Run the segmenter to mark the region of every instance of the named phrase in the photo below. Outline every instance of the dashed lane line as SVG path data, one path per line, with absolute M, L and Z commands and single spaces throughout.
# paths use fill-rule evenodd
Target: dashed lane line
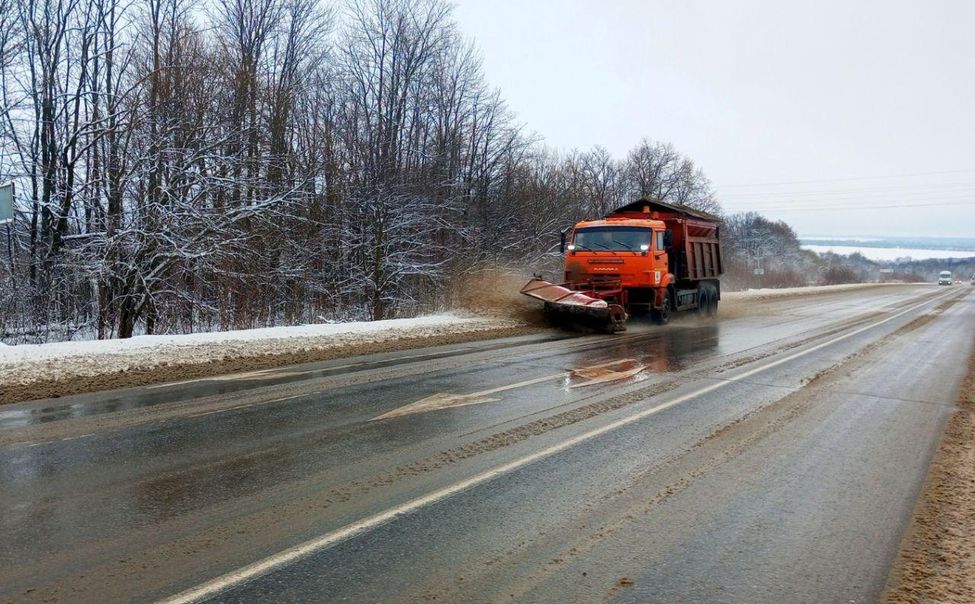
M 569 438 L 562 442 L 475 475 L 324 534 L 253 563 L 227 573 L 160 601 L 160 604 L 187 604 L 201 601 L 233 587 L 249 581 L 358 535 L 376 528 L 402 515 L 408 514 L 441 501 L 468 489 L 482 484 L 565 450 L 663 411 L 807 355 L 896 319 L 943 298 L 949 294 L 942 294 L 883 319 L 803 350 L 764 364 L 700 389 Z

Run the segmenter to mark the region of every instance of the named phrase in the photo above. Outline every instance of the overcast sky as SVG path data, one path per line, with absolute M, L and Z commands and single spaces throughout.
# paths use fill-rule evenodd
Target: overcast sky
M 500 89 L 519 121 L 553 147 L 587 149 L 600 144 L 621 158 L 643 137 L 670 142 L 705 169 L 727 210 L 754 209 L 791 223 L 801 235 L 910 235 L 975 237 L 975 0 L 924 1 L 640 0 L 458 0 L 455 15 L 460 26 L 481 47 L 487 79 Z

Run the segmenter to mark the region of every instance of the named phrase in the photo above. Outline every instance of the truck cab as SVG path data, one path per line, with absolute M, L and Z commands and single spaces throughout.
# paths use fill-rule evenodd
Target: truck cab
M 665 284 L 668 272 L 668 257 L 665 245 L 666 229 L 663 221 L 640 219 L 607 219 L 579 223 L 573 228 L 566 251 L 565 278 L 566 282 L 617 281 L 627 288 L 652 288 Z
M 953 281 L 952 279 L 952 275 L 950 271 L 940 271 L 939 276 L 938 285 L 952 285 Z
M 571 231 L 565 257 L 565 282 L 578 289 L 602 291 L 607 298 L 627 308 L 630 313 L 643 314 L 664 303 L 658 292 L 670 283 L 665 222 L 647 217 L 634 218 L 608 217 L 606 219 L 580 222 Z

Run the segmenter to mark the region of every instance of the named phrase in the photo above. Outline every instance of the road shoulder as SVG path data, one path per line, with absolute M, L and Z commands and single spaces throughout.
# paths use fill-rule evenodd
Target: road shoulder
M 549 330 L 536 320 L 528 320 L 521 306 L 515 304 L 514 316 L 499 316 L 496 311 L 483 316 L 441 317 L 440 323 L 424 324 L 424 318 L 334 325 L 315 325 L 168 336 L 145 336 L 127 341 L 88 341 L 0 347 L 0 405 L 127 388 L 148 386 L 252 372 L 349 357 L 508 337 L 543 333 Z M 765 304 L 799 298 L 868 289 L 875 290 L 917 286 L 898 284 L 852 284 L 842 285 L 724 293 L 721 318 L 726 320 L 763 311 Z M 411 320 L 421 323 L 410 326 Z
M 975 602 L 975 354 L 969 361 L 968 372 L 959 391 L 956 408 L 950 417 L 931 466 L 909 528 L 905 535 L 882 600 L 888 604 L 961 603 Z
M 356 334 L 341 334 L 318 337 L 278 338 L 220 345 L 164 344 L 151 348 L 113 353 L 85 354 L 0 363 L 4 373 L 0 380 L 0 405 L 95 392 L 160 384 L 256 371 L 329 360 L 540 333 L 543 329 L 518 321 L 486 319 L 423 329 L 389 329 L 352 337 Z

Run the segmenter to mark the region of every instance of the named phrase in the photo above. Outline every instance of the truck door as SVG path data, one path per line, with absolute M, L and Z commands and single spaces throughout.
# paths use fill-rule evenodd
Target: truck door
M 653 259 L 654 283 L 657 285 L 661 284 L 665 276 L 669 272 L 669 260 L 667 250 L 665 244 L 665 230 L 654 230 L 652 255 Z

